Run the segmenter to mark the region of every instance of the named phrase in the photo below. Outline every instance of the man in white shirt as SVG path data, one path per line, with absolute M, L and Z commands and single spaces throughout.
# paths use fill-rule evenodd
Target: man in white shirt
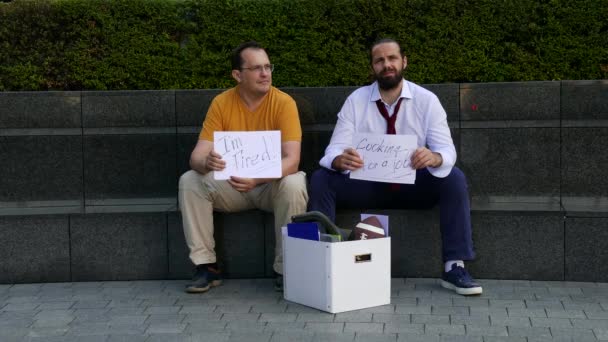
M 370 53 L 371 64 L 376 82 L 372 84 L 355 90 L 347 99 L 341 110 L 330 142 L 320 163 L 323 168 L 316 171 L 311 178 L 309 209 L 322 212 L 335 221 L 335 208 L 430 208 L 438 203 L 440 207 L 440 222 L 442 238 L 444 269 L 441 285 L 463 295 L 476 295 L 482 293 L 482 289 L 464 268 L 464 260 L 472 260 L 475 256 L 472 243 L 469 199 L 465 175 L 455 166 L 456 152 L 447 122 L 446 113 L 436 96 L 429 91 L 404 79 L 402 73 L 408 62 L 397 41 L 390 39 L 382 39 L 373 44 Z M 364 166 L 364 161 L 353 147 L 353 133 L 400 134 L 416 135 L 418 148 L 412 153 L 411 166 L 417 171 L 415 184 L 392 184 L 350 179 L 349 173 Z

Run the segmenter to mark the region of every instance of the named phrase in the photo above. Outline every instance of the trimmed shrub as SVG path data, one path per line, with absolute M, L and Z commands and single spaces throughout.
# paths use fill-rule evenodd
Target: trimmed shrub
M 246 40 L 256 40 L 266 47 L 275 66 L 274 84 L 278 86 L 328 86 L 361 85 L 369 80 L 368 48 L 377 38 L 392 37 L 403 43 L 409 61 L 407 78 L 419 83 L 514 81 L 580 79 L 607 79 L 608 74 L 608 3 L 604 0 L 333 0 L 15 0 L 8 3 L 0 3 L 0 90 L 90 90 L 222 88 L 231 86 L 229 55 L 234 46 Z

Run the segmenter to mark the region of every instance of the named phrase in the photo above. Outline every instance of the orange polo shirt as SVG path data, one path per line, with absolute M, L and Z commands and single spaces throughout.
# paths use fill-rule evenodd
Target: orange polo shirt
M 199 140 L 213 141 L 213 131 L 248 131 L 281 130 L 281 142 L 294 141 L 301 142 L 302 134 L 296 102 L 287 94 L 274 87 L 272 87 L 262 102 L 255 111 L 249 111 L 239 96 L 238 86 L 227 90 L 215 97 L 210 106 L 203 124 L 202 130 L 199 136 Z

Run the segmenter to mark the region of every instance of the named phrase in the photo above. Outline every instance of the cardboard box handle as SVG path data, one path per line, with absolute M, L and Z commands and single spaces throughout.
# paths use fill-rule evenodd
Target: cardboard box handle
M 372 258 L 372 254 L 370 253 L 366 254 L 355 255 L 355 263 L 370 262 L 371 262 Z

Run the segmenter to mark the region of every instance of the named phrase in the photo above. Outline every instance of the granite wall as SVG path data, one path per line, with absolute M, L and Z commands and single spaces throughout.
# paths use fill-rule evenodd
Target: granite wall
M 177 180 L 188 168 L 188 160 L 209 103 L 222 90 L 179 90 L 171 91 L 63 92 L 0 92 L 0 283 L 137 279 L 188 278 L 191 271 L 177 207 Z M 468 176 L 477 260 L 469 265 L 477 278 L 608 281 L 608 182 L 605 171 L 608 161 L 608 81 L 539 82 L 424 85 L 442 100 L 459 154 L 458 165 Z M 271 275 L 273 249 L 272 216 L 257 210 L 236 214 L 215 214 L 218 253 L 228 277 L 262 277 Z M 391 216 L 393 253 L 392 270 L 394 276 L 438 277 L 441 266 L 438 209 L 431 211 L 383 211 Z M 284 88 L 297 101 L 304 133 L 301 168 L 308 173 L 316 168 L 331 135 L 337 112 L 354 87 L 328 88 Z M 337 222 L 347 227 L 356 221 L 358 212 L 342 211 Z

